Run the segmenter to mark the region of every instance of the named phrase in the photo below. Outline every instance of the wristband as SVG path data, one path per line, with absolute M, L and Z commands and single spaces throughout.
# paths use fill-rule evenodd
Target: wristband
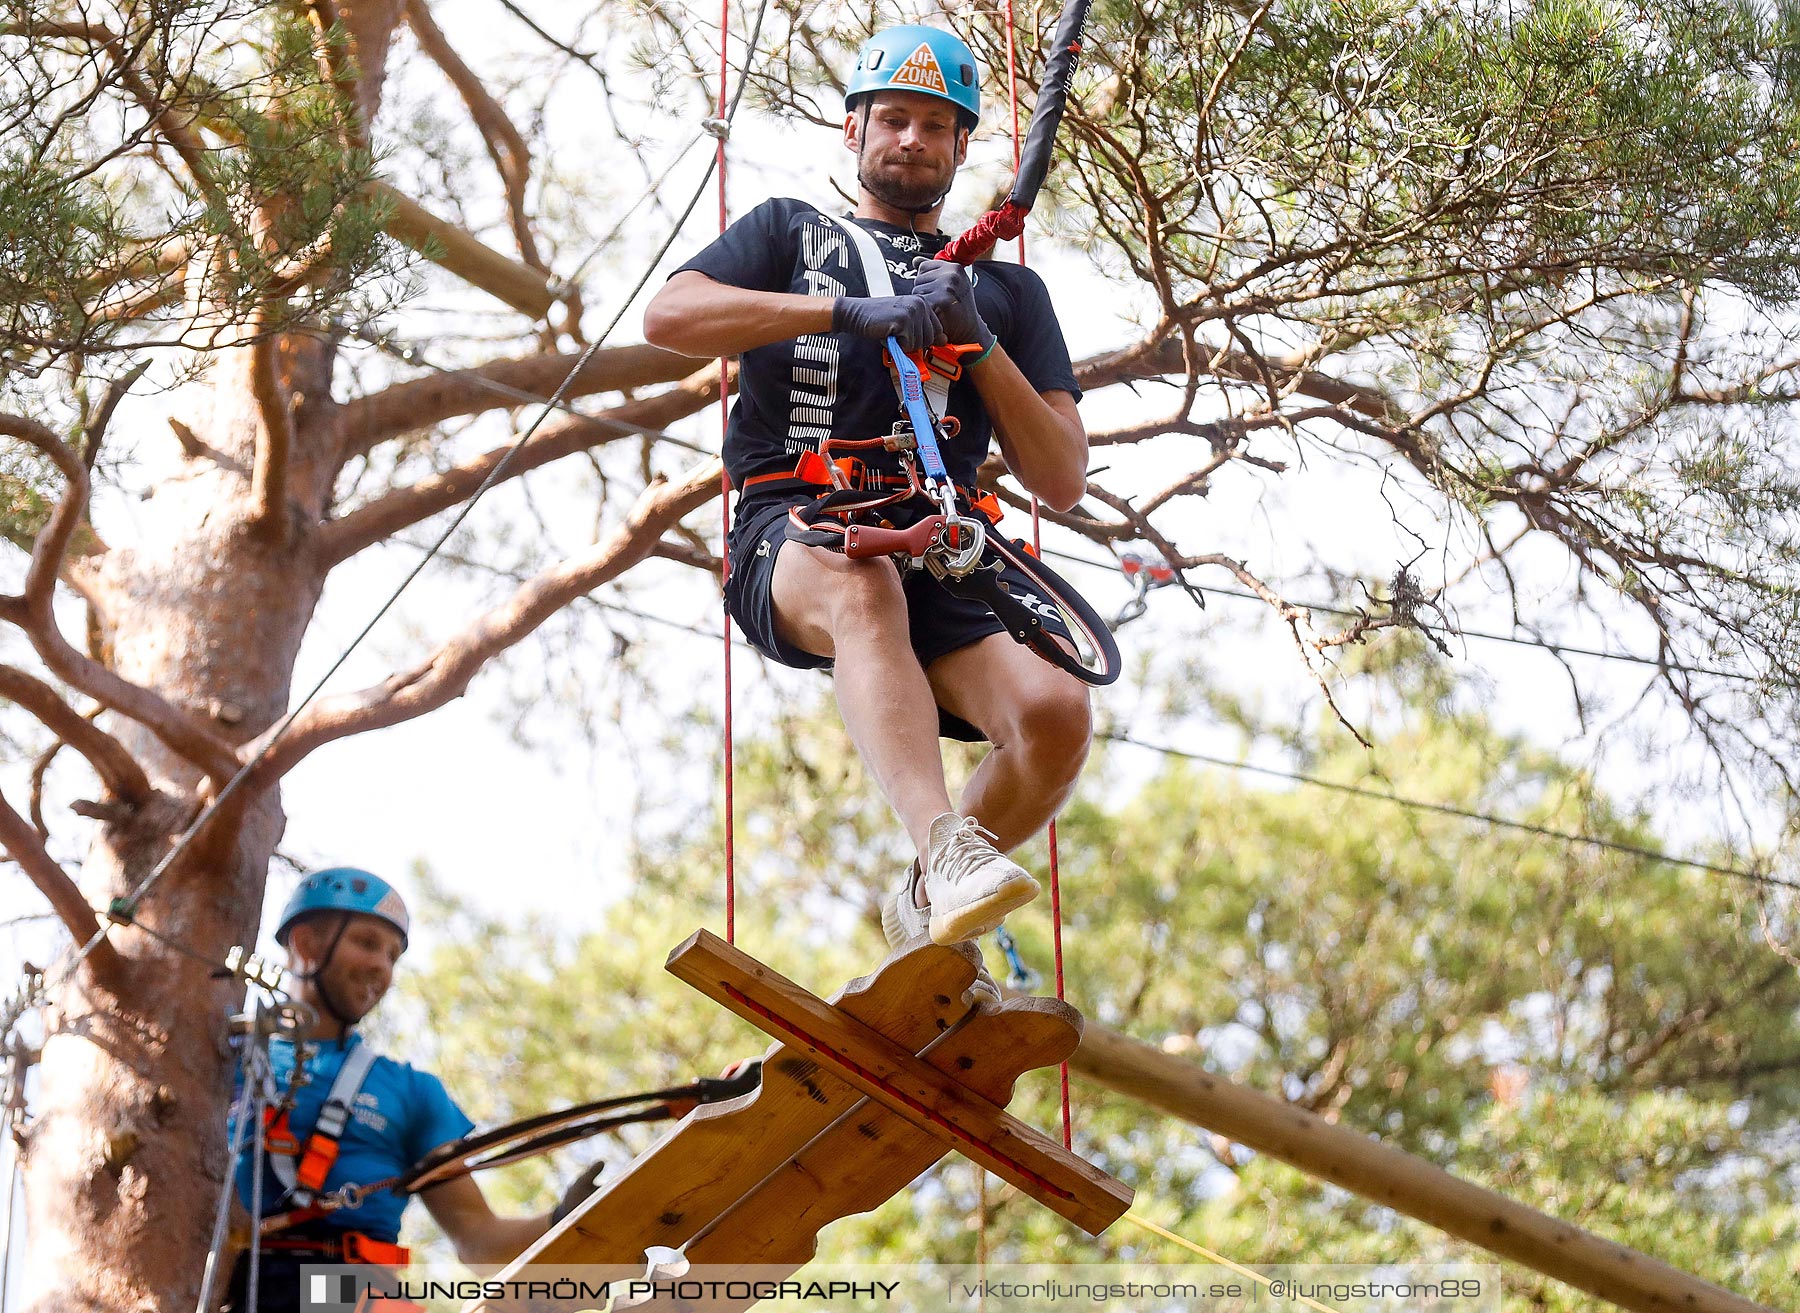
M 978 354 L 967 358 L 962 362 L 964 369 L 970 368 L 986 360 L 993 352 L 998 345 L 997 335 L 992 342 Z

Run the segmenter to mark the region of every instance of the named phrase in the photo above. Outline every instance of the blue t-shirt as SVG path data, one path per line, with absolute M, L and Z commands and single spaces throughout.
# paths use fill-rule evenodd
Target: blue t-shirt
M 326 1193 L 350 1184 L 369 1183 L 403 1173 L 433 1149 L 467 1134 L 475 1125 L 450 1098 L 439 1078 L 387 1057 L 377 1057 L 366 1076 L 339 1144 L 339 1154 L 323 1186 Z M 289 1121 L 297 1140 L 304 1146 L 346 1055 L 363 1040 L 353 1033 L 347 1045 L 319 1040 L 307 1065 L 308 1083 L 299 1090 Z M 333 1210 L 325 1216 L 325 1223 L 391 1243 L 397 1239 L 406 1199 L 384 1189 L 367 1197 L 358 1207 Z M 277 1037 L 270 1041 L 270 1062 L 277 1089 L 287 1090 L 295 1066 L 294 1042 Z M 251 1206 L 253 1161 L 249 1135 L 236 1170 L 239 1198 L 247 1209 Z M 264 1214 L 284 1211 L 283 1188 L 265 1162 L 263 1186 Z
M 744 490 L 751 477 L 793 470 L 802 451 L 817 450 L 825 437 L 866 438 L 885 436 L 903 413 L 879 343 L 849 334 L 811 334 L 758 347 L 742 354 L 740 383 L 724 443 L 724 461 L 734 486 Z M 719 282 L 754 290 L 830 297 L 868 295 L 867 280 L 849 238 L 816 208 L 799 200 L 777 197 L 758 206 L 677 271 L 697 271 Z M 1043 280 L 1029 268 L 998 261 L 981 261 L 968 268 L 981 317 L 1035 390 L 1081 393 Z M 953 480 L 970 487 L 988 448 L 992 428 L 973 382 L 965 377 L 950 388 L 947 409 L 960 423 L 959 435 L 940 445 Z M 911 291 L 915 262 L 935 255 L 950 239 L 942 233 L 919 234 L 874 219 L 852 219 L 877 240 L 898 296 Z M 898 457 L 878 451 L 859 453 L 871 467 L 897 473 Z

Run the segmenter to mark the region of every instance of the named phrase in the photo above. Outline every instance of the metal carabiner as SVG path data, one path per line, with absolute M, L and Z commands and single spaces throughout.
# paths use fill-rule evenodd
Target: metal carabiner
M 933 577 L 942 580 L 946 578 L 960 579 L 971 573 L 980 565 L 987 543 L 987 522 L 980 518 L 949 515 L 925 555 L 925 565 Z M 953 538 L 958 545 L 952 545 Z

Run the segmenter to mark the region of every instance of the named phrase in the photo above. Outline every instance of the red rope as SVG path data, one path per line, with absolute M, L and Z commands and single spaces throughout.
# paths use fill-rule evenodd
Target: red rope
M 1048 828 L 1049 868 L 1053 925 L 1053 952 L 1056 998 L 1065 1000 L 1065 976 L 1060 887 L 1060 867 L 1057 829 L 1054 819 Z M 1013 0 L 1006 0 L 1004 11 L 1007 42 L 1008 81 L 1015 177 L 1019 169 L 1022 143 L 1020 138 L 1015 19 Z M 1069 1066 L 1065 1060 L 1060 1067 L 1060 1099 L 1064 1149 L 1072 1149 L 1072 1113 Z M 1033 549 L 1041 553 L 1041 520 L 1038 500 L 1034 494 L 1031 503 Z M 1021 266 L 1026 264 L 1024 225 L 1020 222 L 1018 236 L 1018 261 Z
M 1065 980 L 1059 869 L 1059 856 L 1056 824 L 1052 820 L 1048 831 L 1051 897 L 1053 924 L 1053 950 L 1056 996 L 1060 1001 L 1065 999 Z M 1069 1066 L 1066 1060 L 1060 1066 L 1060 1091 L 1061 1115 L 1064 1148 L 1072 1150 L 1072 1113 Z
M 725 938 L 728 943 L 735 942 L 735 854 L 734 745 L 731 622 L 730 612 L 722 607 L 723 695 L 724 860 L 725 868 Z M 721 0 L 717 118 L 724 122 L 727 112 L 728 52 L 730 0 Z M 716 150 L 718 185 L 718 224 L 721 235 L 726 231 L 728 216 L 726 191 L 727 137 L 719 135 Z M 729 578 L 730 476 L 721 473 L 721 516 L 722 520 L 721 583 Z M 728 358 L 719 358 L 721 452 L 729 422 Z

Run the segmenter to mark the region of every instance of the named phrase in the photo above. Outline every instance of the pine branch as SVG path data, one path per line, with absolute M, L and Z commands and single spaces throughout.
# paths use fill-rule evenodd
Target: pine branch
M 526 193 L 530 171 L 530 149 L 500 103 L 490 94 L 480 77 L 461 59 L 431 15 L 425 0 L 407 0 L 406 19 L 425 54 L 438 66 L 463 100 L 496 166 L 506 192 L 511 227 L 523 261 L 533 268 L 548 272 L 531 231 L 526 206 Z
M 466 500 L 514 448 L 507 443 L 448 470 L 392 492 L 325 525 L 317 535 L 318 551 L 334 565 L 399 531 Z M 649 398 L 617 406 L 596 417 L 565 415 L 544 423 L 509 462 L 504 482 L 562 458 L 618 439 L 624 431 L 617 424 L 660 427 L 699 410 L 718 398 L 718 368 L 708 365 L 673 388 Z
M 469 283 L 535 320 L 543 320 L 562 297 L 545 272 L 499 254 L 458 226 L 436 216 L 388 184 L 376 180 L 368 185 L 367 193 L 389 208 L 385 229 L 389 235 Z
M 346 136 L 348 145 L 358 149 L 366 149 L 368 145 L 367 119 L 363 111 L 360 83 L 347 41 L 333 39 L 333 32 L 342 20 L 335 0 L 306 0 L 307 13 L 318 42 L 317 57 L 325 76 L 336 88 L 349 112 Z M 387 25 L 390 30 L 397 20 L 390 18 Z
M 78 944 L 85 943 L 99 931 L 99 920 L 76 884 L 50 855 L 36 831 L 4 798 L 0 796 L 0 844 L 44 897 Z M 96 976 L 108 986 L 117 985 L 124 964 L 110 942 L 102 939 L 86 959 Z
M 121 85 L 150 117 L 160 136 L 184 163 L 195 185 L 232 228 L 233 234 L 241 244 L 244 235 L 228 217 L 233 213 L 228 197 L 221 190 L 207 157 L 210 152 L 193 118 L 168 105 L 134 65 L 134 56 L 121 36 L 99 23 L 65 22 L 33 23 L 30 35 L 74 40 L 107 52 Z
M 148 800 L 153 790 L 145 771 L 123 745 L 70 706 L 52 686 L 13 666 L 0 664 L 0 695 L 30 712 L 62 741 L 86 758 L 108 790 L 117 799 L 134 807 Z
M 259 309 L 252 326 L 257 336 L 251 348 L 250 386 L 261 418 L 255 437 L 254 464 L 252 478 L 253 522 L 260 531 L 280 541 L 285 535 L 289 462 L 295 437 L 292 413 L 281 387 L 278 368 L 278 340 L 268 329 L 266 307 Z
M 445 420 L 529 404 L 528 397 L 549 398 L 579 357 L 572 352 L 496 360 L 474 368 L 429 374 L 345 403 L 341 414 L 352 454 L 365 454 L 381 442 L 400 434 L 426 429 Z M 668 383 L 689 376 L 702 362 L 648 345 L 634 345 L 597 351 L 570 384 L 566 397 L 570 398 Z
M 316 702 L 297 717 L 286 734 L 255 771 L 251 787 L 271 785 L 307 755 L 326 743 L 408 721 L 441 707 L 465 692 L 473 678 L 489 661 L 523 640 L 563 607 L 627 571 L 657 550 L 666 531 L 719 493 L 722 467 L 716 458 L 706 460 L 676 481 L 654 480 L 640 496 L 623 524 L 606 540 L 583 555 L 541 573 L 518 589 L 508 601 L 487 613 L 416 666 L 360 693 Z
M 90 477 L 79 456 L 44 425 L 24 417 L 0 413 L 0 436 L 16 438 L 51 458 L 69 485 L 36 540 L 22 595 L 0 595 L 0 619 L 20 626 L 49 670 L 66 683 L 110 709 L 142 723 L 174 750 L 222 784 L 234 772 L 238 763 L 230 744 L 144 686 L 131 683 L 74 648 L 61 633 L 53 611 L 55 583 L 73 535 L 86 513 Z
M 337 0 L 306 0 L 315 13 L 315 23 L 340 24 L 348 40 L 336 66 L 339 91 L 348 96 L 362 125 L 375 121 L 385 84 L 385 73 L 394 34 L 400 24 L 404 0 L 360 0 L 353 4 L 343 4 Z
M 1295 393 L 1342 407 L 1380 422 L 1399 423 L 1400 408 L 1380 390 L 1359 386 L 1307 368 L 1299 358 L 1272 358 L 1255 356 L 1245 351 L 1202 347 L 1206 375 L 1261 386 L 1273 380 L 1282 395 Z M 1075 365 L 1076 378 L 1084 390 L 1091 391 L 1122 382 L 1187 374 L 1190 369 L 1179 337 L 1168 337 L 1159 341 L 1153 337 L 1130 347 L 1089 357 Z

